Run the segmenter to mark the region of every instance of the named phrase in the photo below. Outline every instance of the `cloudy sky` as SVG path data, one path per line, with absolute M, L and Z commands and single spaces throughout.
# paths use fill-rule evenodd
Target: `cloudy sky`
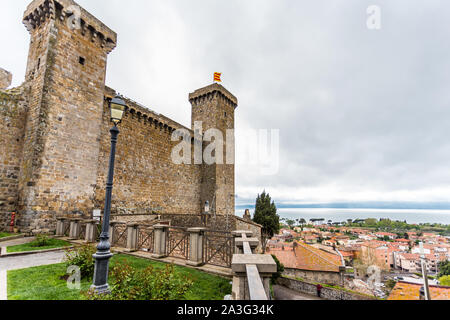
M 212 72 L 223 72 L 223 85 L 240 99 L 236 117 L 238 151 L 245 149 L 243 130 L 279 129 L 279 168 L 274 175 L 261 174 L 261 167 L 239 163 L 237 167 L 237 193 L 241 202 L 253 198 L 265 188 L 277 201 L 304 202 L 356 201 L 449 201 L 450 194 L 450 2 L 445 0 L 388 0 L 384 1 L 348 0 L 330 1 L 276 0 L 151 0 L 77 0 L 81 5 L 118 33 L 118 46 L 110 55 L 108 63 L 107 84 L 129 97 L 185 125 L 190 125 L 190 107 L 187 97 L 188 93 L 212 82 Z M 0 52 L 0 66 L 14 73 L 14 85 L 20 84 L 24 77 L 29 36 L 21 22 L 22 14 L 30 0 L 0 0 L 0 25 L 2 32 L 2 48 Z M 381 30 L 369 30 L 367 26 L 367 7 L 377 4 L 381 9 Z M 242 161 L 242 152 L 236 155 Z

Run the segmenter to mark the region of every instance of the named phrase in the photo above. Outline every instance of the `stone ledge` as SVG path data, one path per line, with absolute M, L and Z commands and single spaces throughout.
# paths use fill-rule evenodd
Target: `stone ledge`
M 235 231 L 232 231 L 232 235 L 236 237 L 242 237 L 242 234 L 245 234 L 247 238 L 252 237 L 253 235 L 253 231 L 247 230 L 239 230 Z
M 18 256 L 29 255 L 35 254 L 52 252 L 61 251 L 67 249 L 73 248 L 73 246 L 67 246 L 65 247 L 55 248 L 42 250 L 28 251 L 21 252 L 17 252 L 7 253 L 6 250 L 7 250 L 6 247 L 5 247 L 2 248 L 0 256 L 1 258 L 8 257 Z M 3 248 L 4 248 L 5 253 L 3 253 Z
M 0 242 L 4 242 L 12 240 L 21 239 L 19 238 L 23 238 L 26 236 L 23 234 L 19 235 L 18 235 L 2 238 L 1 237 Z
M 234 254 L 232 260 L 232 271 L 236 273 L 245 273 L 248 265 L 256 265 L 259 273 L 277 273 L 277 266 L 272 256 L 271 255 L 267 255 L 251 254 L 253 255 L 245 254 Z
M 244 244 L 244 242 L 248 242 L 250 246 L 251 247 L 256 248 L 259 244 L 259 240 L 256 238 L 236 238 L 235 241 L 235 245 L 239 247 L 242 247 Z

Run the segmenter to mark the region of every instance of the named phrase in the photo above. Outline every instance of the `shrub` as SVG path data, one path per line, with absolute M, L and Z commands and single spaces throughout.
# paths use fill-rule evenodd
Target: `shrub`
M 42 234 L 37 234 L 35 239 L 32 244 L 33 247 L 42 247 L 46 246 L 50 244 L 50 239 L 48 235 Z
M 284 265 L 279 261 L 275 255 L 272 255 L 273 258 L 277 265 L 277 273 L 273 274 L 271 279 L 271 283 L 274 284 L 276 283 L 276 281 L 281 275 L 284 271 Z
M 173 265 L 168 265 L 163 269 L 155 269 L 151 266 L 144 269 L 136 269 L 125 263 L 120 263 L 111 269 L 111 294 L 101 295 L 97 294 L 92 291 L 87 292 L 87 298 L 91 300 L 181 300 L 193 284 L 192 280 L 186 277 L 175 273 Z
M 83 245 L 70 249 L 65 250 L 65 256 L 64 261 L 67 267 L 76 265 L 80 268 L 81 278 L 92 278 L 94 273 L 94 269 L 95 263 L 93 256 L 96 252 L 96 247 L 89 245 Z
M 450 286 L 450 275 L 446 275 L 448 276 L 444 276 L 440 278 L 439 277 L 439 281 L 440 285 L 445 286 Z

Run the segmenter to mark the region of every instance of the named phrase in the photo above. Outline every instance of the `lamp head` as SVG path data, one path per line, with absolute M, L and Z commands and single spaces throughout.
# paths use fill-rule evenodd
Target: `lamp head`
M 125 102 L 121 97 L 117 95 L 116 97 L 112 99 L 110 103 L 111 113 L 111 120 L 115 125 L 119 124 L 122 120 L 123 115 L 127 106 Z

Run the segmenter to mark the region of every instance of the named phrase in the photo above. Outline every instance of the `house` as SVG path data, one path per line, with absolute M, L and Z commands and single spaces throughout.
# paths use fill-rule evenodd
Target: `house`
M 393 289 L 389 295 L 388 300 L 424 300 L 424 297 L 421 293 L 422 284 L 411 283 L 402 281 L 399 281 Z M 443 286 L 429 285 L 431 300 L 450 300 L 450 287 Z
M 379 238 L 382 238 L 387 237 L 392 240 L 394 240 L 397 236 L 398 235 L 388 232 L 376 232 L 375 235 L 376 236 Z
M 267 253 L 275 255 L 284 266 L 285 269 L 284 274 L 291 277 L 300 278 L 310 281 L 338 285 L 342 285 L 345 268 L 342 264 L 341 258 L 337 253 L 333 253 L 313 247 L 305 243 L 294 242 L 292 249 L 287 249 L 283 250 L 271 248 Z

